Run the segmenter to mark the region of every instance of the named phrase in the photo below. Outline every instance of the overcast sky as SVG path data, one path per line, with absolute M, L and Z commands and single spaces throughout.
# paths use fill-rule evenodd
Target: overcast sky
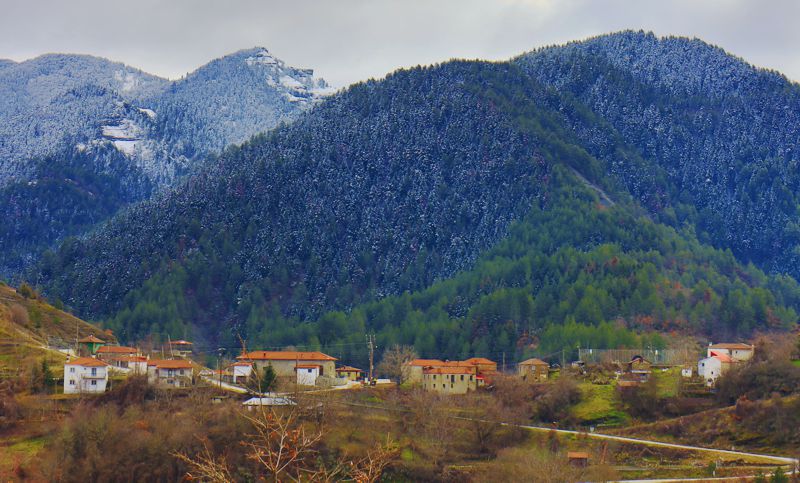
M 800 80 L 800 27 L 800 0 L 659 0 L 299 0 L 279 2 L 268 0 L 141 0 L 121 2 L 110 0 L 0 0 L 0 57 L 21 61 L 48 52 L 87 53 L 121 61 L 149 72 L 175 79 L 212 59 L 243 48 L 263 46 L 292 66 L 312 68 L 336 87 L 372 77 L 380 77 L 399 67 L 433 63 L 455 58 L 505 59 L 536 47 L 626 29 L 651 30 L 660 35 L 675 34 L 696 37 L 718 45 L 756 65 L 776 69 L 794 80 Z

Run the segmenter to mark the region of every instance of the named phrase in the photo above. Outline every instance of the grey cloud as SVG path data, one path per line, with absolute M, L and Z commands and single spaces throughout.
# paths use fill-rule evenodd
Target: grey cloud
M 748 60 L 755 65 L 777 69 L 794 79 L 800 79 L 800 60 L 795 51 L 800 42 L 800 30 L 792 24 L 800 15 L 800 3 L 793 0 L 758 1 L 730 0 L 678 0 L 671 1 L 629 0 L 305 0 L 290 2 L 255 0 L 223 1 L 199 0 L 142 1 L 122 3 L 91 0 L 3 1 L 4 14 L 0 20 L 0 58 L 25 59 L 47 52 L 72 52 L 98 55 L 121 61 L 156 74 L 175 79 L 214 58 L 244 48 L 263 45 L 291 65 L 312 68 L 338 87 L 370 77 L 380 77 L 399 67 L 433 63 L 454 58 L 505 59 L 539 46 L 568 41 L 628 28 L 651 30 L 661 35 L 684 35 L 702 38 Z

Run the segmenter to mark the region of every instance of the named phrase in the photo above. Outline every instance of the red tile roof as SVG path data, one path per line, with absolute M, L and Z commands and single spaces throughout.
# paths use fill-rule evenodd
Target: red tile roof
M 467 359 L 464 362 L 471 364 L 490 365 L 496 365 L 496 362 L 490 360 L 486 358 L 480 357 L 475 357 Z
M 92 335 L 86 337 L 79 340 L 77 341 L 80 343 L 103 343 L 105 342 Z
M 458 366 L 450 366 L 448 367 L 431 367 L 423 369 L 423 373 L 426 374 L 474 374 L 474 369 L 470 367 Z
M 148 362 L 148 366 L 154 366 L 160 369 L 191 369 L 192 367 L 191 363 L 187 360 L 181 359 L 177 359 L 175 360 L 152 360 Z
M 274 351 L 253 351 L 239 356 L 236 359 L 243 360 L 288 360 L 307 361 L 311 360 L 316 361 L 335 361 L 338 359 L 320 352 Z
M 419 366 L 423 367 L 430 366 L 440 366 L 444 364 L 443 361 L 435 359 L 415 359 L 406 363 L 407 365 L 412 366 Z
M 89 357 L 82 357 L 66 362 L 65 365 L 73 365 L 87 367 L 98 367 L 109 366 L 106 362 L 95 358 Z
M 548 363 L 537 358 L 532 358 L 521 362 L 517 365 L 527 366 L 528 365 L 544 365 L 549 367 Z
M 718 344 L 713 344 L 708 347 L 711 349 L 717 349 L 738 350 L 752 350 L 753 346 L 747 344 L 739 343 L 722 343 Z
M 133 354 L 139 352 L 138 349 L 132 347 L 118 346 L 103 346 L 98 349 L 97 352 L 99 354 L 113 353 L 114 354 Z
M 719 354 L 712 352 L 712 357 L 713 357 L 720 360 L 721 362 L 726 363 L 730 363 L 735 362 L 731 357 L 726 354 Z
M 240 361 L 232 364 L 232 366 L 243 367 L 252 367 L 252 363 L 250 362 L 246 362 Z

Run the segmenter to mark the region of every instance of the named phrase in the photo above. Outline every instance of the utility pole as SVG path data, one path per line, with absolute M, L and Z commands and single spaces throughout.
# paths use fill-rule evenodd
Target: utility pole
M 367 334 L 366 338 L 367 340 L 367 344 L 369 351 L 369 380 L 370 384 L 372 383 L 374 375 L 373 376 L 374 360 L 375 338 L 374 334 Z
M 505 373 L 506 371 L 505 353 L 503 350 L 502 355 L 502 372 Z
M 220 366 L 220 361 L 223 351 L 224 353 L 224 348 L 218 348 L 217 370 L 218 376 L 218 385 L 221 390 L 222 386 L 221 373 Z

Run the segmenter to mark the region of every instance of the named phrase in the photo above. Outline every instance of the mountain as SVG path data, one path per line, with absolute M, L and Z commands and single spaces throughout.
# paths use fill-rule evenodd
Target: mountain
M 331 91 L 323 80 L 315 78 L 312 71 L 292 68 L 270 55 L 266 49 L 258 48 L 238 52 L 211 62 L 182 79 L 171 82 L 118 63 L 90 56 L 51 54 L 20 63 L 5 62 L 0 73 L 0 192 L 2 224 L 0 231 L 0 274 L 12 276 L 36 260 L 42 251 L 65 236 L 82 233 L 121 208 L 172 185 L 210 155 L 297 116 Z
M 604 133 L 567 113 L 572 130 L 582 138 L 582 145 L 605 164 L 605 169 L 660 220 L 675 226 L 687 223 L 696 227 L 701 240 L 731 250 L 744 261 L 752 261 L 767 270 L 800 276 L 800 228 L 798 221 L 800 193 L 800 87 L 776 72 L 758 69 L 700 40 L 673 37 L 661 38 L 642 32 L 626 32 L 531 52 L 513 60 L 540 83 L 576 101 L 608 126 Z M 621 156 L 615 149 L 622 144 L 634 151 Z
M 653 105 L 679 119 L 694 120 L 708 106 L 720 106 L 719 95 L 689 74 L 666 75 L 673 70 L 711 68 L 724 61 L 735 86 L 750 86 L 747 100 L 759 100 L 761 108 L 740 107 L 739 135 L 747 138 L 757 117 L 777 108 L 763 98 L 787 105 L 798 88 L 776 74 L 758 70 L 706 44 L 686 39 L 657 39 L 649 34 L 627 32 L 542 50 L 502 63 L 455 61 L 432 67 L 398 71 L 385 79 L 357 84 L 321 103 L 292 123 L 226 152 L 175 189 L 131 209 L 85 239 L 70 240 L 46 256 L 33 278 L 85 316 L 104 320 L 123 337 L 136 338 L 148 333 L 180 334 L 189 327 L 198 339 L 235 346 L 238 335 L 269 346 L 303 343 L 314 346 L 360 343 L 365 330 L 377 331 L 383 343 L 412 342 L 424 353 L 506 352 L 520 354 L 531 347 L 572 348 L 577 337 L 611 346 L 615 332 L 625 344 L 641 343 L 636 332 L 673 330 L 708 336 L 744 337 L 757 329 L 782 329 L 797 323 L 798 287 L 792 277 L 769 275 L 724 250 L 737 249 L 736 240 L 708 228 L 708 182 L 689 179 L 703 165 L 716 166 L 701 147 L 715 146 L 723 124 L 725 116 L 699 116 L 716 127 L 687 129 L 655 151 L 649 142 L 661 139 L 636 117 Z M 717 156 L 752 171 L 761 161 L 721 146 Z M 665 72 L 648 77 L 642 64 L 629 60 L 638 52 Z M 743 214 L 776 206 L 777 198 L 758 196 Z M 627 45 L 618 54 L 593 53 L 591 45 Z M 632 113 L 626 98 L 643 100 Z M 605 57 L 627 57 L 618 68 Z M 603 80 L 581 91 L 582 80 Z M 667 151 L 678 139 L 692 143 Z M 677 155 L 688 171 L 679 177 Z M 758 231 L 748 224 L 739 234 Z M 752 149 L 781 149 L 766 144 Z M 685 76 L 684 88 L 673 85 Z
M 31 175 L 30 160 L 59 151 L 65 143 L 76 143 L 82 139 L 94 139 L 102 120 L 127 115 L 126 102 L 140 101 L 162 90 L 168 82 L 124 65 L 95 57 L 80 55 L 47 54 L 25 62 L 8 64 L 0 70 L 0 187 L 13 179 L 25 179 Z

